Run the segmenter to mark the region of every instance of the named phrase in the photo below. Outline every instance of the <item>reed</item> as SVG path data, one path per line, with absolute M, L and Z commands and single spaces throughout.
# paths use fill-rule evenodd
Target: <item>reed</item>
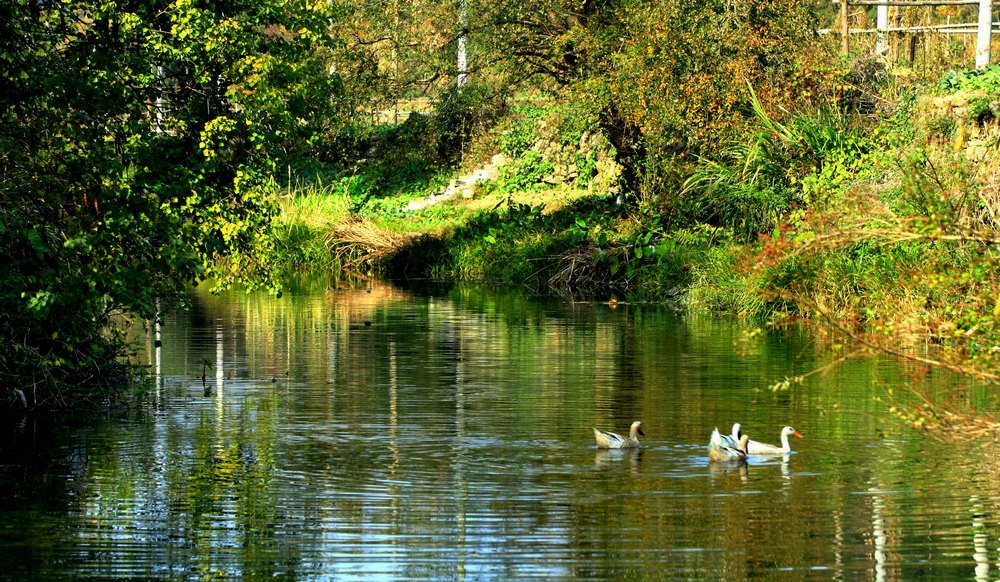
M 288 189 L 279 202 L 279 213 L 271 225 L 276 251 L 275 261 L 279 269 L 290 271 L 300 267 L 322 268 L 331 266 L 331 252 L 325 236 L 331 225 L 349 215 L 350 201 L 348 194 L 336 184 L 326 184 L 320 179 Z

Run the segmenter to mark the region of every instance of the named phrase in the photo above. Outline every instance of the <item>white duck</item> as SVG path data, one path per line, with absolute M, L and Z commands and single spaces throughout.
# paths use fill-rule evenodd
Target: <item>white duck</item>
M 785 426 L 780 433 L 781 447 L 752 440 L 748 440 L 747 453 L 751 455 L 781 455 L 788 454 L 792 451 L 789 442 L 789 436 L 795 436 L 799 438 L 804 438 L 792 426 Z M 742 435 L 740 422 L 733 424 L 731 440 L 738 440 Z
M 596 442 L 598 448 L 607 449 L 611 449 L 632 448 L 639 447 L 638 435 L 646 436 L 641 427 L 641 421 L 635 421 L 631 424 L 629 437 L 625 437 L 613 432 L 608 432 L 593 428 Z
M 727 435 L 721 435 L 716 427 L 710 437 L 709 448 L 709 458 L 713 461 L 744 461 L 747 456 L 747 447 L 749 440 L 749 436 L 743 434 L 740 439 L 736 440 Z

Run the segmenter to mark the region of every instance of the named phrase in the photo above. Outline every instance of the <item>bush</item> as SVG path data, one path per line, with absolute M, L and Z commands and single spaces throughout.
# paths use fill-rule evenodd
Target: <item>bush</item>
M 544 108 L 532 106 L 516 107 L 512 112 L 512 120 L 510 128 L 503 132 L 500 139 L 500 152 L 513 159 L 517 159 L 525 153 L 537 139 L 536 130 L 537 120 L 543 118 L 546 112 Z
M 730 142 L 716 158 L 704 157 L 694 166 L 684 184 L 680 209 L 685 218 L 730 228 L 744 240 L 752 241 L 761 233 L 770 233 L 788 219 L 793 210 L 807 208 L 812 201 L 839 189 L 861 171 L 874 147 L 873 142 L 860 130 L 847 123 L 847 118 L 839 113 L 821 110 L 811 115 L 798 114 L 785 124 L 771 120 L 754 94 L 752 98 L 758 126 L 749 142 Z
M 992 65 L 980 69 L 964 71 L 949 71 L 940 81 L 938 87 L 943 94 L 950 94 L 958 92 L 983 91 L 990 93 L 1000 93 L 1000 65 Z
M 511 164 L 501 167 L 495 187 L 505 191 L 524 191 L 533 189 L 547 176 L 551 175 L 554 168 L 553 162 L 545 161 L 541 153 L 533 150 L 528 150 Z
M 502 97 L 492 95 L 487 87 L 478 85 L 468 85 L 462 88 L 450 87 L 438 101 L 430 117 L 430 126 L 438 158 L 444 164 L 453 164 L 460 160 L 462 152 L 477 128 L 492 127 L 504 111 L 506 104 Z

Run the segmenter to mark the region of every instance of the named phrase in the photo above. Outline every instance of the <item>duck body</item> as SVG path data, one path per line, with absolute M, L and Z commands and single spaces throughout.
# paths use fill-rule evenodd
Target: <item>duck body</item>
M 639 447 L 638 435 L 646 436 L 641 427 L 641 421 L 636 421 L 631 424 L 629 436 L 625 437 L 613 432 L 602 431 L 596 428 L 593 428 L 595 438 L 598 448 L 607 449 L 611 449 L 634 448 Z
M 742 435 L 739 440 L 733 439 L 730 435 L 721 435 L 716 427 L 710 437 L 709 448 L 709 459 L 713 461 L 744 461 L 747 457 L 747 447 L 749 440 L 748 435 Z
M 781 446 L 777 446 L 752 440 L 748 440 L 747 453 L 751 455 L 782 455 L 792 453 L 789 441 L 789 436 L 795 436 L 799 438 L 804 438 L 792 426 L 785 426 L 780 434 Z M 737 439 L 742 435 L 740 423 L 733 424 L 731 439 Z

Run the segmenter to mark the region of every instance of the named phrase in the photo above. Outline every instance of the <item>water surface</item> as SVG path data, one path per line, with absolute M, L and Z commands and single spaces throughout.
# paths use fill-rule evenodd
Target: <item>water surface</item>
M 818 579 L 1000 579 L 998 461 L 986 450 L 947 447 L 884 419 L 884 385 L 914 382 L 910 372 L 885 361 L 853 362 L 810 377 L 790 390 L 773 392 L 767 386 L 827 363 L 803 330 L 753 336 L 736 320 L 679 315 L 664 305 L 571 304 L 482 287 L 403 289 L 380 283 L 342 284 L 308 286 L 279 300 L 261 296 L 196 294 L 193 309 L 165 317 L 160 351 L 151 338 L 140 344 L 140 356 L 160 371 L 144 411 L 91 418 L 15 419 L 0 438 L 0 558 L 6 576 L 25 578 L 142 577 L 164 579 L 234 578 L 369 579 Z M 791 424 L 804 435 L 790 456 L 729 466 L 709 463 L 705 446 L 713 426 L 726 431 L 736 420 L 758 440 L 776 442 L 782 425 Z M 591 426 L 622 432 L 637 418 L 647 430 L 642 449 L 629 452 L 596 450 Z

